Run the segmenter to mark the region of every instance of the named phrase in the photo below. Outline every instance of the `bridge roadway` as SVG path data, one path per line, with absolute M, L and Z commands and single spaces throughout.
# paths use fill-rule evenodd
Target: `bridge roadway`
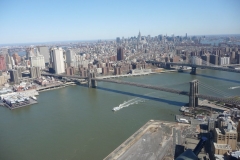
M 92 78 L 92 80 L 100 81 L 105 82 L 115 83 L 120 84 L 124 84 L 134 86 L 145 88 L 147 88 L 156 90 L 163 91 L 176 94 L 187 96 L 189 96 L 189 92 L 173 89 L 168 88 L 159 86 L 155 86 L 151 85 L 143 84 L 132 82 L 123 81 L 112 79 L 106 79 Z M 196 97 L 209 100 L 212 101 L 218 101 L 226 103 L 235 104 L 237 105 L 240 104 L 240 101 L 233 98 L 223 98 L 211 96 L 199 94 L 195 96 Z
M 205 68 L 207 69 L 218 70 L 232 72 L 240 73 L 240 70 L 228 68 L 227 67 L 223 67 L 219 66 L 220 67 L 215 66 L 199 65 L 187 63 L 182 63 L 168 62 L 164 62 L 150 61 L 146 61 L 146 63 L 159 64 L 166 64 L 171 65 L 186 66 L 198 68 Z
M 86 79 L 89 77 L 84 77 L 69 75 L 55 74 L 45 73 L 41 73 L 42 76 L 46 76 L 59 77 L 64 77 L 71 78 L 82 79 Z
M 178 94 L 182 95 L 189 96 L 189 92 L 177 90 L 175 89 L 165 88 L 165 87 L 149 85 L 137 83 L 124 81 L 117 80 L 111 79 L 91 78 L 94 80 L 98 81 L 114 83 L 123 84 L 140 87 L 145 88 L 153 89 L 156 90 L 163 91 L 171 93 Z M 235 104 L 240 104 L 240 101 L 238 101 L 232 98 L 223 98 L 211 96 L 199 94 L 195 96 L 196 97 L 209 100 L 212 101 L 218 101 L 226 103 Z M 42 73 L 43 76 L 47 76 L 62 77 L 74 78 L 81 79 L 86 79 L 89 77 L 71 76 L 58 74 L 54 74 Z

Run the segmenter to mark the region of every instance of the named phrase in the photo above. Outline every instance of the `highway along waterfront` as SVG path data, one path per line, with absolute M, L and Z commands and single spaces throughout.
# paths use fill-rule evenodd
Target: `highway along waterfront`
M 39 93 L 38 104 L 14 110 L 10 110 L 5 107 L 0 107 L 0 151 L 0 159 L 15 160 L 15 159 L 22 160 L 30 159 L 41 160 L 63 160 L 67 159 L 72 160 L 98 160 L 104 158 L 136 131 L 150 119 L 170 121 L 175 121 L 175 114 L 179 114 L 179 108 L 183 105 L 188 102 L 188 97 L 179 95 L 131 86 L 111 83 L 99 82 L 96 89 L 77 85 Z M 231 87 L 240 86 L 240 76 L 238 73 L 210 70 L 197 70 L 197 75 L 190 75 L 189 72 L 184 73 L 166 73 L 135 77 L 125 78 L 120 78 L 121 80 L 149 84 L 155 85 L 168 86 L 176 89 L 188 91 L 190 86 L 187 82 L 197 78 L 201 82 L 224 92 L 234 95 L 240 94 L 240 88 L 232 89 L 228 89 Z M 133 99 L 137 97 L 145 99 L 134 103 L 115 112 L 112 111 L 113 108 Z M 208 90 L 200 89 L 201 93 L 208 93 Z

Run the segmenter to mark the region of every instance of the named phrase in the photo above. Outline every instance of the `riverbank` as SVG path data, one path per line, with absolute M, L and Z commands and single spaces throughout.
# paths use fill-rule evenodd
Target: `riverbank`
M 182 132 L 191 126 L 187 124 L 179 124 L 175 122 L 171 122 L 155 120 L 150 120 L 118 147 L 103 160 L 122 160 L 129 159 L 133 160 L 144 159 L 150 159 L 155 160 L 167 158 L 174 159 L 175 149 L 175 145 L 181 145 L 184 140 L 184 132 Z

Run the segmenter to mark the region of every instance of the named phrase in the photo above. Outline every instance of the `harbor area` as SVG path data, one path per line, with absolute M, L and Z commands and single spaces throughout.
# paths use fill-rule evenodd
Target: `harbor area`
M 12 110 L 15 109 L 31 105 L 37 103 L 37 98 L 34 96 L 39 95 L 37 91 L 35 90 L 28 90 L 26 91 L 18 92 L 14 92 L 0 95 L 1 105 L 6 107 Z
M 146 159 L 157 160 L 162 159 L 167 160 L 173 159 L 184 151 L 184 145 L 187 138 L 193 141 L 198 141 L 198 137 L 197 135 L 200 131 L 199 125 L 195 124 L 186 124 L 173 122 L 169 122 L 156 120 L 151 120 L 147 122 L 147 123 L 131 136 L 104 159 L 105 160 L 124 160 L 129 159 L 133 160 Z M 207 154 L 203 152 L 200 156 L 204 157 Z

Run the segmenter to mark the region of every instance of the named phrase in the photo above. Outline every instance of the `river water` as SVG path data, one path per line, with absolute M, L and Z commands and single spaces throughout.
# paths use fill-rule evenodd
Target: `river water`
M 10 110 L 4 107 L 0 107 L 0 159 L 3 160 L 49 160 L 95 160 L 102 159 L 106 156 L 149 120 L 152 119 L 174 121 L 174 115 L 179 113 L 179 108 L 183 105 L 188 102 L 188 97 L 179 95 L 147 89 L 124 85 L 100 82 L 97 89 L 89 88 L 82 86 L 71 86 L 64 88 L 40 93 L 38 97 L 38 104 L 14 110 Z M 189 90 L 189 86 L 188 82 L 194 79 L 197 79 L 202 82 L 232 95 L 240 94 L 240 88 L 231 90 L 227 88 L 235 86 L 240 86 L 240 75 L 236 73 L 210 70 L 197 70 L 197 75 L 191 75 L 188 73 L 167 73 L 136 77 L 126 78 L 121 78 L 121 80 L 165 86 L 176 89 Z M 130 105 L 116 112 L 112 112 L 112 108 L 131 100 L 137 97 L 144 98 L 144 101 L 140 101 Z M 211 93 L 204 89 L 200 90 L 201 93 Z

